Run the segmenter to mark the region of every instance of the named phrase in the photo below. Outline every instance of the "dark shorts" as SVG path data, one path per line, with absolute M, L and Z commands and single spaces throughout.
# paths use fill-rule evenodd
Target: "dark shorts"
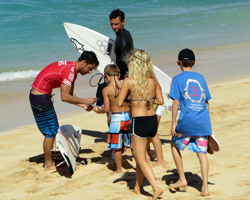
M 144 116 L 136 117 L 132 118 L 132 130 L 131 135 L 134 135 L 140 138 L 145 139 L 148 137 L 149 137 L 153 138 L 156 134 L 157 133 L 158 125 L 157 115 L 152 115 L 154 116 Z
M 56 113 L 55 112 L 52 100 L 51 101 L 51 96 L 46 94 L 39 95 L 35 95 L 30 93 L 30 96 L 29 96 L 31 108 L 33 112 L 34 117 L 38 127 L 41 132 L 46 138 L 50 138 L 54 137 L 57 133 L 59 126 Z

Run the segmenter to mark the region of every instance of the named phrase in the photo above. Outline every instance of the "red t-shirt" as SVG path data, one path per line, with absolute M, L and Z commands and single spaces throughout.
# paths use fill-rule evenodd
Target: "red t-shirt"
M 35 80 L 31 86 L 38 91 L 42 93 L 44 93 L 50 95 L 52 94 L 52 89 L 60 87 L 62 83 L 70 87 L 73 85 L 77 77 L 76 64 L 75 62 L 67 61 L 60 61 L 52 63 L 43 69 L 37 76 Z

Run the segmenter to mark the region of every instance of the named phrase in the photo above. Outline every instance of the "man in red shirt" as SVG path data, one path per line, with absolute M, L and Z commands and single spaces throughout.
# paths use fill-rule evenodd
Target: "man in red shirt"
M 97 98 L 93 97 L 90 97 L 86 99 L 78 98 L 74 93 L 74 83 L 77 77 L 77 74 L 85 75 L 92 72 L 93 69 L 96 69 L 99 64 L 99 62 L 94 52 L 84 51 L 81 55 L 76 62 L 66 61 L 60 61 L 52 63 L 43 69 L 37 76 L 35 80 L 31 86 L 32 86 L 30 93 L 30 102 L 33 113 L 38 127 L 41 132 L 45 137 L 43 145 L 44 155 L 45 159 L 44 170 L 55 170 L 56 168 L 55 163 L 53 162 L 51 149 L 53 148 L 54 139 L 56 134 L 59 127 L 57 118 L 51 98 L 52 90 L 59 87 L 61 88 L 61 98 L 63 102 L 74 104 L 84 108 L 85 110 L 89 111 L 92 109 L 92 105 L 96 102 Z

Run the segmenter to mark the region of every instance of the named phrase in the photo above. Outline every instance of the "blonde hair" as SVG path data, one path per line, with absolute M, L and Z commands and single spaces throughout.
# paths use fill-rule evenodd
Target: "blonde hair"
M 110 64 L 106 66 L 104 70 L 104 74 L 106 74 L 110 76 L 118 76 L 120 72 L 120 70 L 117 65 L 113 64 Z
M 133 54 L 133 58 L 129 64 L 128 69 L 129 67 L 128 79 L 129 77 L 129 84 L 131 84 L 131 80 L 133 79 L 133 86 L 131 96 L 132 96 L 138 100 L 141 100 L 148 99 L 148 78 L 154 78 L 155 75 L 153 69 L 153 64 L 152 64 L 150 56 L 146 51 L 142 50 L 136 49 Z

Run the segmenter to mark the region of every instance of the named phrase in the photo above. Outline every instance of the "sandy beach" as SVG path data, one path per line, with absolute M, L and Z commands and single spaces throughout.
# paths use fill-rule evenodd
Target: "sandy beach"
M 59 114 L 59 124 L 73 124 L 83 128 L 80 156 L 88 159 L 88 165 L 78 165 L 72 177 L 62 173 L 66 170 L 65 166 L 59 167 L 56 172 L 43 171 L 43 152 L 42 147 L 43 137 L 34 123 L 9 130 L 0 132 L 0 152 L 1 156 L 0 169 L 0 199 L 57 199 L 120 200 L 127 199 L 136 200 L 151 199 L 152 189 L 145 178 L 143 182 L 143 193 L 139 196 L 132 192 L 135 182 L 135 161 L 130 153 L 123 156 L 123 174 L 109 175 L 115 168 L 115 164 L 111 157 L 111 152 L 107 151 L 106 142 L 108 128 L 105 115 L 97 115 L 93 111 L 88 113 L 78 109 L 70 113 Z M 199 55 L 194 70 L 201 73 L 208 80 L 208 84 L 212 98 L 210 102 L 210 111 L 213 131 L 221 146 L 221 150 L 212 155 L 208 154 L 209 164 L 209 188 L 210 196 L 203 199 L 250 199 L 250 155 L 247 149 L 250 138 L 249 132 L 250 128 L 250 70 L 248 64 L 249 46 Z M 159 126 L 158 133 L 163 145 L 163 152 L 166 165 L 153 168 L 158 184 L 164 191 L 160 199 L 201 199 L 200 194 L 202 182 L 199 162 L 196 154 L 185 149 L 183 153 L 184 169 L 188 184 L 186 192 L 173 192 L 168 188 L 171 181 L 175 182 L 179 177 L 170 151 L 170 137 L 171 111 L 163 115 Z M 171 77 L 179 72 L 175 57 L 170 65 L 177 68 L 170 73 Z M 20 102 L 19 106 L 26 105 L 28 100 L 26 95 Z M 55 161 L 62 160 L 60 152 L 56 151 Z M 32 115 L 29 109 L 23 116 Z M 151 145 L 152 154 L 155 158 L 154 149 Z M 62 107 L 56 107 L 59 111 Z M 10 110 L 6 114 L 11 115 Z M 154 161 L 149 163 L 153 165 Z

